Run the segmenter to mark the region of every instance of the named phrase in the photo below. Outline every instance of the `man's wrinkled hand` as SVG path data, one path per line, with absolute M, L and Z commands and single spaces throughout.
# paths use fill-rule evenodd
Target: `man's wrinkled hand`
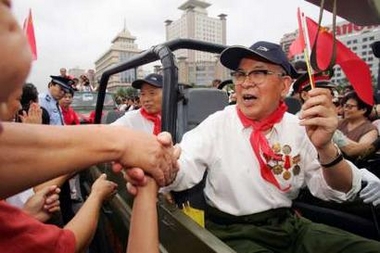
M 337 128 L 338 124 L 338 120 L 336 112 L 335 107 L 332 102 L 332 98 L 331 93 L 328 89 L 320 88 L 315 88 L 311 90 L 310 89 L 309 94 L 310 98 L 303 104 L 301 113 L 300 114 L 300 125 L 305 126 L 307 134 L 309 138 L 313 144 L 317 149 L 325 147 L 330 144 L 334 133 Z
M 174 181 L 176 177 L 177 173 L 179 169 L 179 165 L 178 161 L 181 151 L 178 145 L 173 146 L 171 135 L 167 132 L 163 132 L 156 137 L 156 141 L 160 144 L 161 152 L 157 153 L 147 158 L 154 161 L 146 163 L 140 163 L 145 166 L 123 166 L 123 164 L 119 162 L 117 163 L 113 163 L 112 167 L 114 172 L 118 172 L 122 171 L 126 180 L 132 184 L 137 186 L 146 184 L 145 173 L 153 177 L 159 186 L 164 186 L 168 185 Z M 146 159 L 142 156 L 146 154 L 141 154 L 141 159 Z

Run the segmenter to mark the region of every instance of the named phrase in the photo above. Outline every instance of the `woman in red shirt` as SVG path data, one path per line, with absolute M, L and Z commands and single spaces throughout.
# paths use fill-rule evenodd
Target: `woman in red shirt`
M 80 124 L 79 119 L 76 113 L 71 106 L 70 106 L 73 101 L 73 99 L 74 91 L 70 89 L 68 92 L 66 92 L 64 96 L 59 102 L 64 120 L 65 125 L 76 125 Z

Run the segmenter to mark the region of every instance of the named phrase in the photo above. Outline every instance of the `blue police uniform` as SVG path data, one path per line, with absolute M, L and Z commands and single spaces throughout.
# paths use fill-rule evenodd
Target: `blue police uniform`
M 64 125 L 62 113 L 59 106 L 57 106 L 58 101 L 53 98 L 49 91 L 47 93 L 43 93 L 39 94 L 39 100 L 40 106 L 44 108 L 48 111 L 50 118 L 50 125 Z
M 64 125 L 63 115 L 60 107 L 57 100 L 52 96 L 49 90 L 48 89 L 47 93 L 43 93 L 39 95 L 39 100 L 40 106 L 44 108 L 48 111 L 50 118 L 50 125 Z M 71 86 L 71 80 L 67 78 L 59 76 L 55 76 L 51 75 L 50 77 L 52 78 L 51 83 L 58 85 L 64 90 L 68 92 L 68 91 L 72 89 Z

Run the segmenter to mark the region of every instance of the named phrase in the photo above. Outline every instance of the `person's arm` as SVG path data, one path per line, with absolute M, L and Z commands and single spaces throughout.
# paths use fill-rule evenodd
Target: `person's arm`
M 347 140 L 347 145 L 343 146 L 340 147 L 343 152 L 347 155 L 351 157 L 361 156 L 362 155 L 366 153 L 369 148 L 370 148 L 372 143 L 378 138 L 378 134 L 377 130 L 372 130 L 367 133 L 360 138 L 359 142 L 356 142 L 350 139 Z
M 115 193 L 117 188 L 117 184 L 113 182 L 106 180 L 106 175 L 102 174 L 94 183 L 92 186 L 90 195 L 86 200 L 83 205 L 77 213 L 73 218 L 64 228 L 69 230 L 73 232 L 76 240 L 76 252 L 82 252 L 87 247 L 88 247 L 94 235 L 96 230 L 99 217 L 100 209 L 102 205 L 103 201 L 109 198 Z
M 140 167 L 155 178 L 158 183 L 162 186 L 172 181 L 175 175 L 172 173 L 178 170 L 177 160 L 169 133 L 161 133 L 158 137 L 143 132 L 121 127 L 102 125 L 72 126 L 50 126 L 29 124 L 3 123 L 3 130 L 0 134 L 0 148 L 1 152 L 0 159 L 0 181 L 0 200 L 16 193 L 56 177 L 82 169 L 98 163 L 116 161 L 117 163 L 115 167 L 119 170 L 124 167 Z
M 322 148 L 317 149 L 319 156 L 319 161 L 323 169 L 323 175 L 328 185 L 332 188 L 336 190 L 341 191 L 346 193 L 351 190 L 352 186 L 353 178 L 352 171 L 350 166 L 340 153 L 339 148 L 337 147 L 331 142 L 330 144 Z M 335 165 L 331 166 L 327 166 L 326 164 L 330 164 L 334 162 L 334 161 L 339 161 Z M 342 156 L 342 160 L 337 160 L 341 156 Z
M 73 113 L 74 121 L 75 125 L 79 125 L 80 123 L 79 118 L 77 114 L 74 110 L 74 109 L 71 108 Z
M 36 192 L 46 187 L 50 186 L 55 185 L 59 187 L 60 187 L 69 179 L 74 175 L 76 174 L 74 173 L 69 173 L 71 174 L 66 174 L 50 180 L 46 182 L 40 184 L 34 187 L 33 188 L 35 192 Z
M 158 187 L 155 181 L 151 178 L 147 176 L 147 185 L 138 188 L 138 193 L 134 200 L 128 239 L 127 253 L 158 253 L 159 251 L 158 220 L 157 215 L 157 208 L 156 204 Z
M 351 157 L 357 156 L 358 159 L 365 159 L 370 156 L 374 154 L 379 148 L 380 139 L 376 130 L 371 131 L 366 134 L 361 138 L 359 142 L 356 142 L 350 139 L 346 136 L 339 130 L 336 130 L 333 136 L 333 140 L 335 144 L 337 144 L 340 149 L 347 155 Z
M 309 138 L 315 147 L 318 153 L 320 163 L 322 167 L 325 180 L 330 187 L 336 190 L 347 193 L 353 188 L 353 171 L 348 163 L 345 159 L 341 159 L 340 153 L 337 147 L 332 143 L 332 137 L 338 125 L 338 121 L 333 103 L 332 102 L 330 91 L 327 89 L 316 88 L 309 91 L 310 98 L 303 104 L 301 113 L 300 114 L 300 124 L 306 127 L 306 131 Z

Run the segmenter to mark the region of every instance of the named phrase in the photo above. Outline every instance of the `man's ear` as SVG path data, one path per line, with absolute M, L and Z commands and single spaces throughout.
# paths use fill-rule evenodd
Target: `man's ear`
M 284 98 L 288 95 L 290 88 L 292 84 L 292 79 L 288 76 L 284 76 L 283 79 L 283 83 L 282 81 L 283 88 L 281 93 L 281 97 Z

